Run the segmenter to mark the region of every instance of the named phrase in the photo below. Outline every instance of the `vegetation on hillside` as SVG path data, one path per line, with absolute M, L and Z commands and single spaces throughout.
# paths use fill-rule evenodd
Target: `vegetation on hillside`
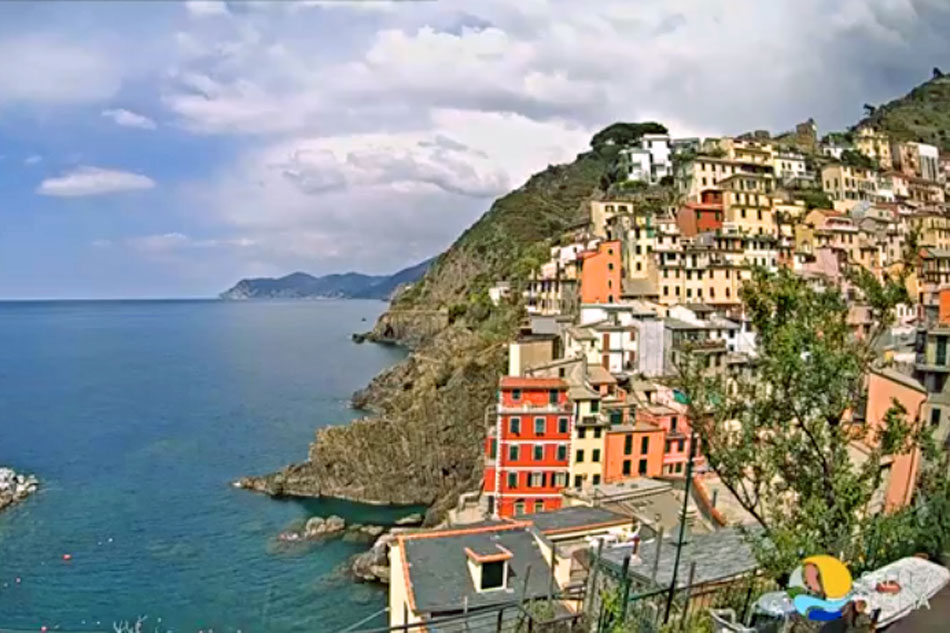
M 935 72 L 932 79 L 915 88 L 904 97 L 874 108 L 858 125 L 869 124 L 892 136 L 896 140 L 926 142 L 937 146 L 943 151 L 950 151 L 950 78 Z

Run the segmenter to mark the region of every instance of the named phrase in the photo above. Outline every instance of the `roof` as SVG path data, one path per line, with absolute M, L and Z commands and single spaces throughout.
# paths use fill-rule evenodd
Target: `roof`
M 695 564 L 694 584 L 698 584 L 720 580 L 751 572 L 757 569 L 757 562 L 750 546 L 741 532 L 733 527 L 706 534 L 687 534 L 687 542 L 682 547 L 677 584 L 682 587 L 686 586 L 692 565 Z M 657 571 L 654 581 L 658 586 L 669 586 L 672 581 L 673 569 L 677 546 L 673 538 L 663 539 L 662 546 L 655 540 L 641 544 L 636 563 L 632 559 L 629 569 L 630 575 L 650 582 L 655 563 Z M 618 546 L 605 551 L 602 556 L 608 564 L 620 569 L 625 557 L 631 554 L 632 546 Z
M 562 389 L 567 387 L 566 383 L 559 378 L 532 377 L 510 376 L 503 376 L 500 380 L 500 387 L 503 389 Z
M 616 384 L 617 382 L 616 378 L 606 369 L 600 365 L 588 365 L 588 379 L 593 384 Z
M 599 399 L 601 395 L 583 385 L 572 385 L 568 390 L 568 397 L 572 400 L 592 400 Z
M 871 372 L 892 381 L 927 394 L 927 389 L 919 381 L 908 375 L 897 371 L 891 368 L 872 368 Z
M 404 554 L 404 569 L 407 574 L 410 603 L 415 613 L 439 613 L 459 610 L 465 605 L 475 608 L 508 602 L 520 594 L 526 583 L 528 596 L 547 595 L 549 582 L 548 565 L 528 522 L 515 522 L 474 528 L 400 535 L 398 539 Z M 483 593 L 476 591 L 468 566 L 469 555 L 465 551 L 502 553 L 499 546 L 512 555 L 508 560 L 509 576 L 507 588 Z M 533 571 L 526 575 L 526 569 L 530 565 Z
M 567 331 L 574 340 L 596 340 L 596 336 L 586 327 L 580 327 L 572 326 L 567 328 Z
M 657 296 L 659 293 L 656 285 L 648 279 L 622 279 L 622 296 Z
M 516 517 L 516 520 L 529 521 L 539 530 L 546 535 L 619 525 L 625 525 L 631 522 L 630 518 L 603 508 L 584 506 L 568 506 L 555 511 L 538 513 Z

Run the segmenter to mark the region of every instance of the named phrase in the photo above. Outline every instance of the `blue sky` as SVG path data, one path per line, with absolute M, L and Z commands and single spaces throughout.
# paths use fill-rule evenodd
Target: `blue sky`
M 381 274 L 411 265 L 446 248 L 497 197 L 549 163 L 567 161 L 584 148 L 592 132 L 616 120 L 660 119 L 677 135 L 709 135 L 767 128 L 779 132 L 812 115 L 824 132 L 854 123 L 864 102 L 879 103 L 899 95 L 928 77 L 934 65 L 950 69 L 950 6 L 943 0 L 774 0 L 605 0 L 594 5 L 566 0 L 395 2 L 114 2 L 0 3 L 0 262 L 0 298 L 210 297 L 243 276 L 278 275 L 301 269 L 316 274 L 354 270 Z

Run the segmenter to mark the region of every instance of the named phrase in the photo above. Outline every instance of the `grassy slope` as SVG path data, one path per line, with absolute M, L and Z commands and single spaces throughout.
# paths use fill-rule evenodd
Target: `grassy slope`
M 865 118 L 859 125 L 869 123 L 887 132 L 896 140 L 925 142 L 938 146 L 942 151 L 950 152 L 950 77 L 934 78 L 915 88 L 905 96 L 881 106 L 869 117 Z

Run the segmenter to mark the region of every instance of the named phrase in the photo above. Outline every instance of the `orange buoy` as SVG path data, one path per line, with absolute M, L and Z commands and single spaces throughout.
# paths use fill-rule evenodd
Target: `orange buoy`
M 70 554 L 63 554 L 63 557 L 62 557 L 64 561 L 69 561 L 72 559 L 72 555 Z

